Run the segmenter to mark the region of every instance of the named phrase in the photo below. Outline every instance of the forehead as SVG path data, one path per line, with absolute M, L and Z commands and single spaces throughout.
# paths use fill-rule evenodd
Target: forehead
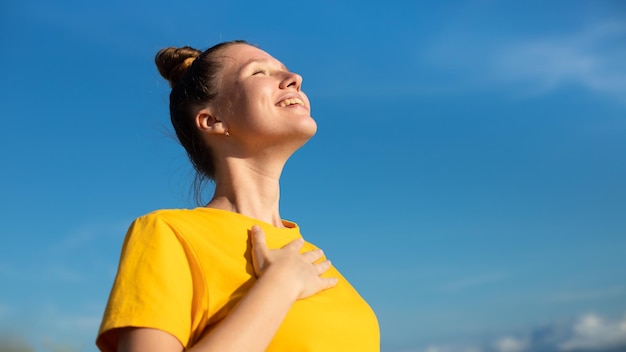
M 238 71 L 251 64 L 258 62 L 265 62 L 273 64 L 277 64 L 284 68 L 283 64 L 268 53 L 256 47 L 246 44 L 235 44 L 225 48 L 224 48 L 220 56 L 224 59 L 224 69 L 227 71 Z

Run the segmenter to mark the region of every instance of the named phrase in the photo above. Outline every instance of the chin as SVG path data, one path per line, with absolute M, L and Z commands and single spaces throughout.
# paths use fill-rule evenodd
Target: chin
M 290 137 L 291 141 L 293 142 L 292 146 L 294 151 L 298 149 L 304 145 L 310 139 L 314 136 L 317 130 L 317 126 L 315 122 L 311 119 L 310 123 L 300 125 L 296 132 Z
M 309 131 L 309 138 L 310 138 L 316 134 L 317 130 L 317 126 L 316 122 L 312 119 L 311 120 L 312 122 Z
M 308 118 L 302 121 L 301 127 L 303 131 L 303 134 L 305 134 L 308 136 L 307 139 L 310 138 L 315 135 L 315 134 L 317 130 L 317 125 L 314 119 L 313 118 L 309 116 Z

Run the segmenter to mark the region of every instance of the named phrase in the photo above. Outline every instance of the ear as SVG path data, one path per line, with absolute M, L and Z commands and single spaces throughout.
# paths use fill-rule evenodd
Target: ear
M 216 118 L 212 112 L 209 108 L 206 108 L 199 110 L 195 118 L 196 126 L 202 133 L 216 134 L 220 134 L 225 135 L 228 130 L 226 124 L 222 121 Z

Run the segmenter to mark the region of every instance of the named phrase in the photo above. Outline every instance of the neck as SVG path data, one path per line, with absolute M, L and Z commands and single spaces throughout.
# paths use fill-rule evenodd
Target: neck
M 215 193 L 212 199 L 207 205 L 207 207 L 222 209 L 239 213 L 279 227 L 283 227 L 279 211 L 279 180 L 283 164 L 272 167 L 268 167 L 267 163 L 255 162 L 246 159 L 228 158 L 217 170 L 221 170 L 215 177 Z

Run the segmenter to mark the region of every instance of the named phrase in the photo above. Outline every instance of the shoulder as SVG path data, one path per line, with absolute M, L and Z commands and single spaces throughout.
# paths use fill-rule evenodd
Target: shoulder
M 128 236 L 150 237 L 150 238 L 166 236 L 171 237 L 175 237 L 182 242 L 195 241 L 196 237 L 209 237 L 213 234 L 221 234 L 231 229 L 242 227 L 243 223 L 241 219 L 230 214 L 212 209 L 202 208 L 194 208 L 192 209 L 159 209 L 137 217 L 131 224 L 128 232 Z
M 184 217 L 186 212 L 188 212 L 188 209 L 157 209 L 159 210 L 154 210 L 148 213 L 139 216 L 133 221 L 174 221 L 179 218 Z
M 241 215 L 215 209 L 200 207 L 188 209 L 187 208 L 173 209 L 159 209 L 140 216 L 135 219 L 135 221 L 157 221 L 174 222 L 197 221 L 198 219 L 218 221 L 228 221 L 230 217 L 235 216 L 241 216 Z
M 139 226 L 156 227 L 164 227 L 175 228 L 179 225 L 184 225 L 185 223 L 197 221 L 198 215 L 194 209 L 159 209 L 140 216 L 134 219 L 131 225 L 131 228 Z
M 176 225 L 179 221 L 181 209 L 160 209 L 140 216 L 134 219 L 130 225 L 127 231 L 124 243 L 124 247 L 132 246 L 147 247 L 145 246 L 153 247 L 159 243 L 170 243 L 174 241 L 179 242 L 180 238 L 176 234 Z

